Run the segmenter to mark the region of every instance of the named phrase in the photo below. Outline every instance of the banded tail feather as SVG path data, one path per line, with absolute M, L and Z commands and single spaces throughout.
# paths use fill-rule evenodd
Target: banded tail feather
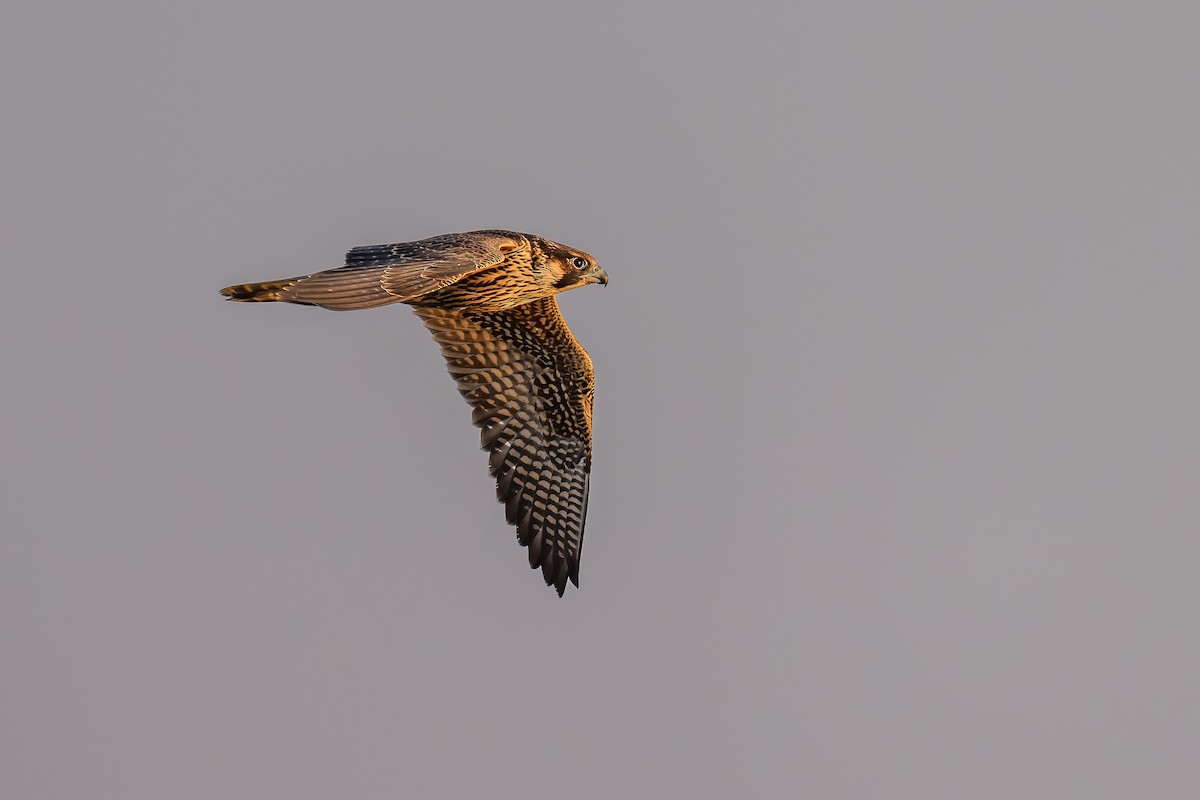
M 221 289 L 221 294 L 230 300 L 242 302 L 271 302 L 280 301 L 279 290 L 288 286 L 293 281 L 289 280 L 279 280 L 275 281 L 228 286 Z
M 220 293 L 230 300 L 242 302 L 284 302 L 317 306 L 333 310 L 355 310 L 376 307 L 398 302 L 405 299 L 387 290 L 382 281 L 385 269 L 377 267 L 368 268 L 348 267 L 315 273 L 310 275 L 280 280 L 229 286 L 222 289 Z

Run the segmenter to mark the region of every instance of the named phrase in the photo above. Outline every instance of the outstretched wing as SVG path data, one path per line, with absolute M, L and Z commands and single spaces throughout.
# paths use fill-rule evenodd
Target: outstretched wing
M 235 301 L 278 301 L 314 305 L 336 310 L 356 310 L 412 300 L 447 286 L 470 274 L 511 260 L 514 264 L 529 259 L 529 242 L 522 235 L 504 231 L 479 231 L 468 233 L 444 235 L 414 242 L 356 247 L 346 255 L 346 266 L 300 277 L 262 283 L 227 287 L 221 292 Z
M 507 520 L 517 527 L 518 542 L 528 547 L 530 567 L 541 566 L 544 580 L 562 595 L 568 579 L 577 585 L 591 465 L 591 427 L 594 375 L 590 358 L 569 331 L 553 296 L 500 312 L 470 314 L 441 308 L 414 308 L 440 346 L 461 394 L 475 408 L 471 420 L 481 428 L 481 445 L 490 451 L 489 469 L 497 481 L 497 496 L 505 504 Z

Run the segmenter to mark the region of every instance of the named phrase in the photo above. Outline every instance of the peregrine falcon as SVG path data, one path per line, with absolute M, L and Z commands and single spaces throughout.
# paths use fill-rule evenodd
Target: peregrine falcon
M 590 283 L 608 285 L 608 276 L 588 253 L 536 236 L 501 229 L 442 235 L 414 242 L 357 247 L 349 251 L 343 267 L 294 278 L 225 287 L 221 292 L 229 300 L 248 302 L 285 302 L 353 311 L 400 302 L 412 306 L 438 344 L 461 394 L 473 408 L 472 422 L 481 429 L 481 444 L 489 453 L 489 471 L 496 478 L 498 496 L 520 544 L 527 547 L 530 568 L 541 567 L 544 580 L 562 596 L 568 580 L 577 585 L 589 490 L 594 375 L 591 359 L 566 326 L 554 295 Z

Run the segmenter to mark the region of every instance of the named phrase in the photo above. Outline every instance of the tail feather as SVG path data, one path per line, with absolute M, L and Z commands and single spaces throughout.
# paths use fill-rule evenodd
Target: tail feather
M 335 310 L 351 310 L 369 308 L 404 301 L 402 297 L 387 291 L 381 280 L 384 268 L 341 268 L 294 278 L 229 286 L 221 290 L 221 294 L 230 300 L 242 302 L 285 302 L 318 306 Z
M 279 292 L 294 283 L 294 279 L 272 281 L 229 286 L 221 289 L 221 294 L 230 300 L 244 302 L 274 302 L 283 300 Z

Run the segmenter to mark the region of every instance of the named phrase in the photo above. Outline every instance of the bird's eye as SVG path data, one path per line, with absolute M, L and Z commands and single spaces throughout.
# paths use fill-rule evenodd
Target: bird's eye
M 586 269 L 589 265 L 587 260 L 581 257 L 576 257 L 572 259 L 572 265 L 577 269 L 581 270 Z

